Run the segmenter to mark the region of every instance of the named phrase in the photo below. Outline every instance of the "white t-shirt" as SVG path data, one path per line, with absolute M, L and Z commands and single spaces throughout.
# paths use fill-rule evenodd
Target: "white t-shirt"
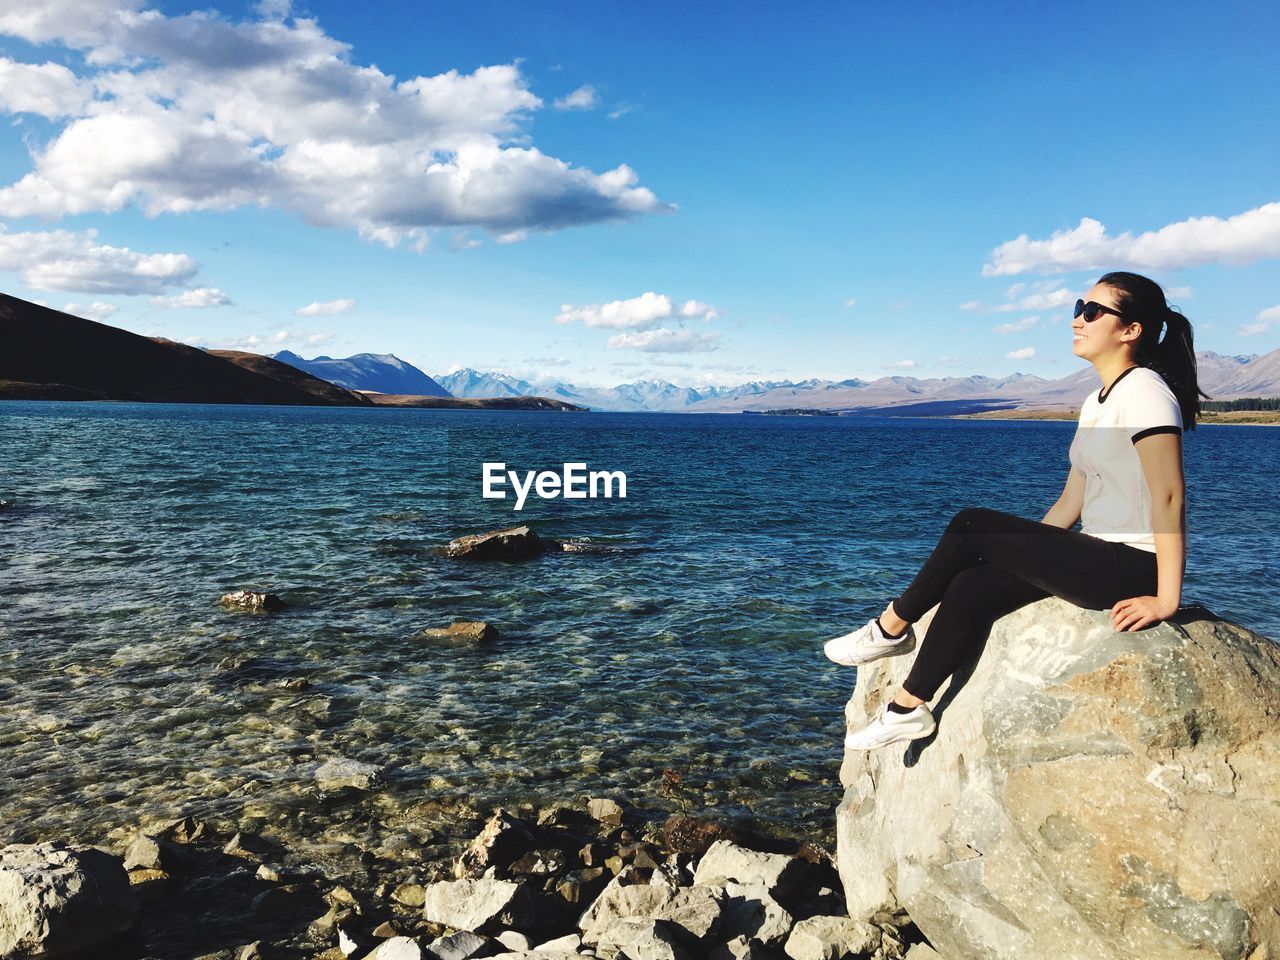
M 1131 367 L 1120 374 L 1108 389 L 1092 393 L 1084 402 L 1069 454 L 1071 465 L 1086 476 L 1080 530 L 1101 539 L 1129 544 L 1142 550 L 1155 551 L 1150 493 L 1135 446 L 1137 441 L 1154 433 L 1182 433 L 1183 425 L 1178 400 L 1161 375 L 1147 367 Z

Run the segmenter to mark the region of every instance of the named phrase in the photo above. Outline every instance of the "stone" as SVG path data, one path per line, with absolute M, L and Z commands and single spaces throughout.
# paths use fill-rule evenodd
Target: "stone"
M 97 849 L 73 849 L 57 841 L 34 844 L 14 844 L 0 849 L 0 957 L 35 956 L 53 958 L 95 946 L 132 927 L 140 908 L 121 860 Z
M 394 924 L 390 921 L 385 921 L 375 927 L 371 932 L 372 936 L 382 939 L 390 939 L 400 935 L 398 930 Z
M 840 776 L 846 792 L 837 812 L 838 864 L 851 916 L 909 918 L 945 958 L 1050 957 L 1060 960 L 1160 957 L 1164 960 L 1243 960 L 1256 950 L 1280 953 L 1280 727 L 1280 645 L 1193 606 L 1172 619 L 1137 632 L 1114 632 L 1107 614 L 1048 597 L 996 621 L 979 660 L 936 699 L 937 735 L 914 744 L 846 754 Z M 861 670 L 846 714 L 852 727 L 864 724 L 904 678 L 912 658 L 894 658 Z M 926 635 L 931 614 L 916 625 L 917 636 Z
M 531 951 L 531 942 L 527 936 L 516 931 L 503 931 L 496 934 L 495 939 L 496 940 L 511 951 L 519 953 Z
M 927 943 L 915 943 L 906 952 L 904 960 L 941 960 L 941 956 Z
M 803 883 L 809 868 L 805 862 L 785 854 L 765 853 L 748 849 L 728 840 L 717 840 L 705 853 L 695 869 L 694 880 L 696 885 L 724 884 L 732 882 L 748 885 L 763 885 L 771 897 L 779 899 L 798 888 Z
M 497 639 L 499 634 L 496 628 L 484 621 L 458 620 L 443 628 L 427 628 L 419 632 L 419 637 L 429 640 L 457 643 L 486 643 Z
M 847 958 L 864 957 L 874 952 L 880 945 L 879 931 L 873 925 L 849 917 L 818 916 L 797 921 L 785 945 L 785 954 L 793 960 L 843 960 Z
M 776 950 L 744 935 L 740 935 L 714 947 L 708 955 L 708 960 L 776 960 L 778 954 Z
M 584 943 L 595 944 L 610 937 L 608 931 L 620 921 L 634 919 L 660 920 L 671 924 L 694 940 L 707 940 L 719 929 L 724 898 L 723 889 L 708 887 L 679 888 L 673 892 L 649 884 L 625 885 L 612 882 L 580 918 L 579 925 Z
M 365 956 L 370 960 L 423 960 L 423 950 L 413 938 L 401 936 L 397 936 L 386 940 L 375 948 L 372 952 Z
M 668 849 L 674 852 L 688 854 L 698 858 L 702 857 L 714 842 L 721 840 L 728 840 L 739 844 L 742 840 L 737 831 L 727 826 L 710 820 L 692 817 L 682 814 L 674 814 L 664 822 L 661 832 L 663 842 Z
M 451 541 L 444 549 L 445 555 L 452 558 L 462 558 L 476 560 L 524 560 L 538 556 L 555 544 L 542 539 L 528 526 L 520 526 L 460 537 Z
M 164 841 L 139 833 L 127 847 L 123 860 L 124 869 L 129 870 L 136 868 L 159 871 L 172 872 L 176 866 L 176 852 Z
M 660 920 L 631 918 L 617 921 L 604 930 L 600 939 L 594 944 L 597 954 L 607 958 L 624 957 L 628 960 L 689 960 L 690 954 L 680 945 L 678 937 L 671 924 Z
M 607 798 L 592 798 L 587 801 L 587 809 L 590 816 L 597 821 L 607 827 L 617 827 L 621 825 L 624 814 L 622 806 L 614 800 Z
M 512 928 L 520 926 L 527 920 L 529 911 L 528 895 L 521 885 L 513 881 L 493 879 L 460 880 L 435 882 L 426 888 L 423 911 L 425 920 L 441 923 L 458 930 L 488 933 L 501 928 Z
M 270 593 L 241 590 L 225 594 L 219 599 L 222 606 L 253 612 L 276 612 L 286 608 L 287 604 L 277 596 Z
M 494 868 L 497 873 L 504 874 L 515 861 L 535 847 L 537 843 L 529 823 L 499 807 L 486 823 L 480 834 L 473 839 L 454 864 L 455 877 L 461 878 L 482 876 L 489 868 Z
M 439 938 L 428 945 L 427 952 L 440 960 L 468 960 L 479 957 L 490 956 L 495 952 L 492 939 L 469 931 L 461 931 Z
M 753 942 L 764 946 L 780 948 L 784 944 L 792 929 L 794 921 L 792 915 L 770 895 L 768 887 L 763 884 L 745 884 L 729 883 L 725 888 L 726 900 L 724 906 L 720 934 L 722 940 L 742 936 Z
M 407 882 L 399 885 L 391 892 L 391 900 L 411 908 L 419 908 L 423 906 L 425 899 L 425 888 L 417 883 Z
M 255 914 L 265 919 L 275 920 L 295 918 L 306 913 L 320 903 L 319 897 L 312 889 L 300 884 L 288 884 L 267 888 L 252 899 L 252 906 Z
M 558 952 L 573 953 L 577 952 L 582 945 L 582 938 L 576 934 L 570 934 L 539 944 L 533 948 L 534 952 L 541 953 L 554 953 Z
M 205 837 L 208 831 L 207 825 L 203 821 L 191 816 L 187 816 L 169 824 L 155 835 L 156 839 L 182 845 L 188 845 L 196 842 Z
M 370 791 L 380 786 L 382 782 L 382 768 L 376 765 L 346 758 L 334 758 L 323 763 L 314 773 L 315 782 L 320 791 L 327 794 L 349 791 Z

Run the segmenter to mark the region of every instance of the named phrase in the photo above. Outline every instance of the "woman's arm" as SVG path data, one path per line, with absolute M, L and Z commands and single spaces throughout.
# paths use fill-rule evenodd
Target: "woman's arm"
M 1151 496 L 1153 528 L 1158 568 L 1157 596 L 1138 597 L 1118 602 L 1112 609 L 1113 626 L 1118 630 L 1136 630 L 1148 624 L 1172 616 L 1180 605 L 1185 562 L 1185 483 L 1182 461 L 1182 440 L 1179 434 L 1161 433 L 1145 437 L 1137 442 L 1136 449 Z
M 1069 473 L 1062 492 L 1057 500 L 1043 518 L 1042 522 L 1065 529 L 1073 527 L 1081 515 L 1084 493 L 1085 477 L 1082 472 L 1072 468 Z

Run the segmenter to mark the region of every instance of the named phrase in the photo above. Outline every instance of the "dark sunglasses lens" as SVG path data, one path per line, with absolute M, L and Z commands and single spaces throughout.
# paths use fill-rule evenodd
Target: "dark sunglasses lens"
M 1075 304 L 1073 318 L 1079 317 L 1084 310 L 1085 305 L 1083 300 L 1078 299 Z

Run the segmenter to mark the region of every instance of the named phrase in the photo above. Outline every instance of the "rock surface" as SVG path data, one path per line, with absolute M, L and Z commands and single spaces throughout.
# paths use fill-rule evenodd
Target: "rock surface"
M 447 557 L 479 560 L 522 560 L 536 557 L 555 546 L 555 542 L 541 539 L 530 527 L 522 525 L 514 527 L 456 538 L 446 545 L 444 552 Z
M 254 612 L 275 612 L 285 609 L 287 605 L 276 594 L 241 590 L 222 595 L 219 602 L 226 607 Z
M 448 627 L 423 629 L 419 635 L 423 639 L 463 644 L 470 643 L 483 643 L 495 640 L 498 635 L 497 629 L 485 621 L 475 621 L 459 620 L 451 623 Z
M 1105 611 L 1089 611 L 1050 597 L 998 620 L 973 673 L 934 701 L 939 731 L 926 741 L 845 755 L 841 776 L 847 791 L 837 813 L 838 862 L 851 916 L 910 918 L 947 960 L 1043 956 L 1060 960 L 1159 957 L 1165 960 L 1235 960 L 1280 952 L 1280 646 L 1198 608 L 1185 608 L 1176 619 L 1141 631 L 1116 634 Z M 912 657 L 884 660 L 861 671 L 846 713 L 851 727 L 863 726 L 906 674 Z
M 37 844 L 16 844 L 0 849 L 0 957 L 36 956 L 53 958 L 92 947 L 130 928 L 140 909 L 121 860 L 96 849 L 73 849 L 55 841 Z
M 335 758 L 325 762 L 315 771 L 314 778 L 317 786 L 322 793 L 337 793 L 350 790 L 359 791 L 367 791 L 378 787 L 382 780 L 382 770 L 379 766 L 347 758 Z
M 427 888 L 424 903 L 424 919 L 463 931 L 488 933 L 500 929 L 520 926 L 528 914 L 527 894 L 522 886 L 512 881 L 488 879 L 464 880 L 436 882 Z

